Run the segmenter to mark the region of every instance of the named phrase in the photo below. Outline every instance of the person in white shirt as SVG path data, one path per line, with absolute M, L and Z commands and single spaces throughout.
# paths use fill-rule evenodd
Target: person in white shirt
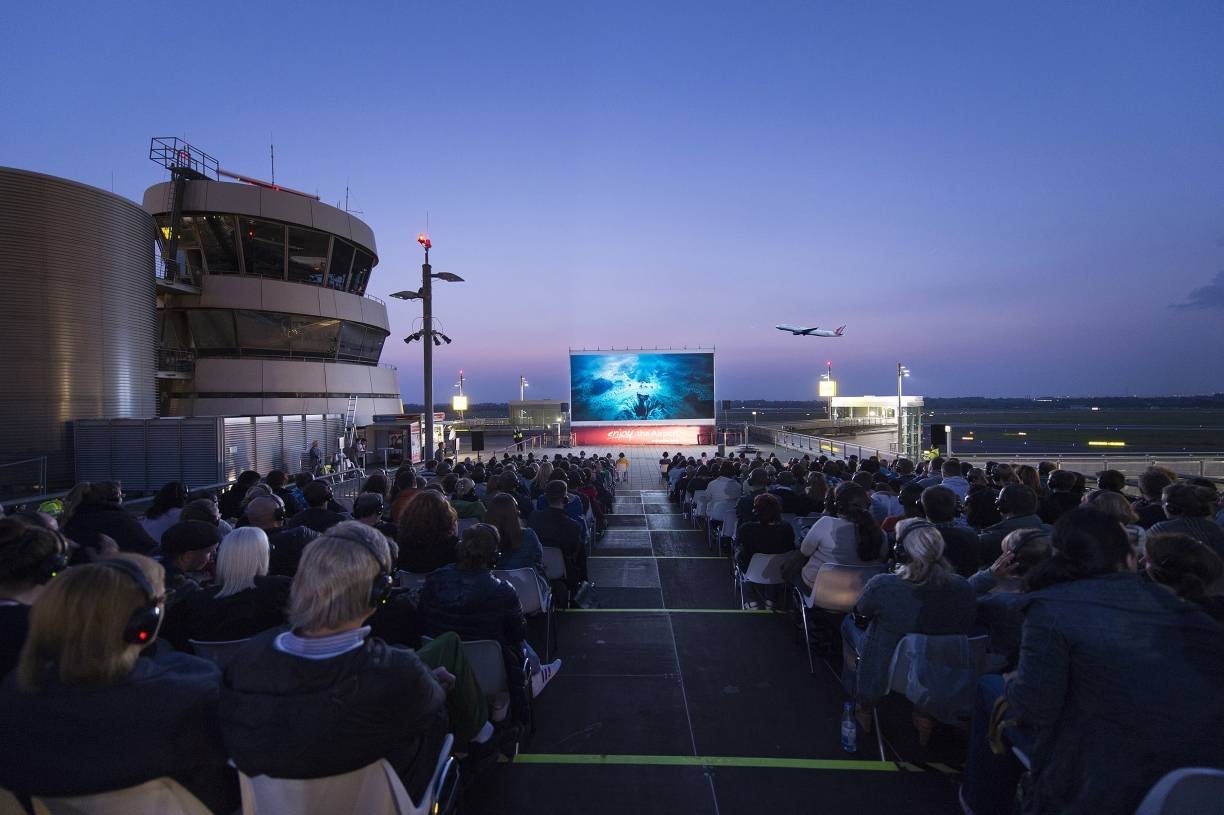
M 823 515 L 808 532 L 800 546 L 801 552 L 809 558 L 797 580 L 803 581 L 795 585 L 810 591 L 821 566 L 827 563 L 856 566 L 883 563 L 886 553 L 884 536 L 869 512 L 870 499 L 863 487 L 852 482 L 843 482 L 834 490 L 834 508 L 837 516 Z

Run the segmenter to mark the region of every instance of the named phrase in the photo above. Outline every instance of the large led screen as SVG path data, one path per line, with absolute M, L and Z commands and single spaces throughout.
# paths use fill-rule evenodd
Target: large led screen
M 713 424 L 715 417 L 714 382 L 714 354 L 707 352 L 573 352 L 570 357 L 571 389 L 571 422 L 575 424 L 642 422 Z

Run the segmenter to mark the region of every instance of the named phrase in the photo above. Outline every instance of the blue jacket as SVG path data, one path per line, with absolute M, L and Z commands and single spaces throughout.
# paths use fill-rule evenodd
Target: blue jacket
M 514 649 L 519 649 L 526 636 L 526 622 L 518 596 L 513 586 L 487 570 L 462 570 L 452 563 L 429 574 L 421 591 L 418 603 L 425 620 L 426 631 L 433 637 L 450 630 L 458 633 L 464 640 L 495 639 Z
M 1126 571 L 1060 584 L 1027 594 L 1018 672 L 1005 688 L 1011 717 L 1032 741 L 1032 783 L 1025 800 L 1025 813 L 1071 813 L 1133 812 L 1150 787 L 1169 770 L 1189 766 L 1224 767 L 1224 628 L 1165 588 Z
M 543 557 L 542 546 L 539 538 L 533 529 L 528 528 L 523 530 L 523 537 L 519 549 L 513 552 L 503 552 L 498 564 L 498 569 L 507 570 L 530 567 L 542 570 L 543 566 L 542 561 Z

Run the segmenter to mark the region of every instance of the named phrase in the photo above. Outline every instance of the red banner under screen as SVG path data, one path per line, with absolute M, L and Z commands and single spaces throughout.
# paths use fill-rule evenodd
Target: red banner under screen
M 707 434 L 713 427 L 690 425 L 660 425 L 658 426 L 592 426 L 571 428 L 575 445 L 598 446 L 637 445 L 695 445 L 701 443 L 700 436 L 704 430 Z

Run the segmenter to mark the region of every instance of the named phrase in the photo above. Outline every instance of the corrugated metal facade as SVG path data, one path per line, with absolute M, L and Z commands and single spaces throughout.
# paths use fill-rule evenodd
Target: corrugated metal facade
M 47 456 L 50 484 L 67 484 L 73 476 L 71 422 L 78 419 L 155 416 L 156 412 L 156 303 L 154 269 L 154 221 L 140 206 L 117 195 L 60 178 L 0 166 L 0 345 L 0 426 L 5 430 L 0 446 L 0 463 L 30 456 Z
M 344 416 L 336 414 L 316 415 L 174 418 L 119 420 L 86 420 L 74 422 L 77 481 L 120 480 L 128 492 L 153 492 L 169 481 L 179 480 L 194 488 L 231 481 L 243 470 L 254 470 L 263 475 L 273 469 L 287 469 L 291 474 L 302 469 L 309 443 L 316 440 L 328 462 L 338 449 L 338 438 L 343 434 Z

